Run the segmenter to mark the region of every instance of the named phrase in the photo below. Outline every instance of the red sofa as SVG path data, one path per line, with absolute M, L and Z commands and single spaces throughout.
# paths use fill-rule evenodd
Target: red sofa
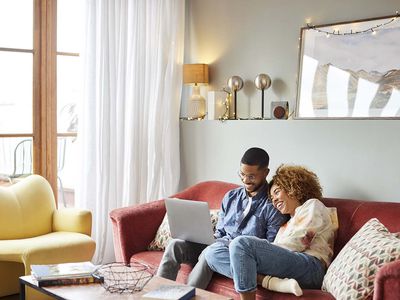
M 153 240 L 166 212 L 163 199 L 149 203 L 116 209 L 110 213 L 113 228 L 114 246 L 117 261 L 128 263 L 133 259 L 144 262 L 156 268 L 160 261 L 163 251 L 147 251 L 148 244 Z M 322 201 L 329 207 L 337 207 L 339 222 L 339 228 L 335 246 L 335 256 L 347 242 L 361 227 L 365 222 L 374 217 L 378 218 L 391 232 L 400 232 L 400 203 L 360 201 L 355 200 L 326 198 Z M 210 181 L 197 184 L 172 196 L 177 198 L 203 201 L 207 201 L 211 209 L 218 209 L 223 197 L 227 191 L 237 187 L 237 185 L 218 181 Z M 400 260 L 387 264 L 381 268 L 376 277 L 374 287 L 374 300 L 383 300 L 400 299 Z M 320 290 L 303 290 L 303 296 L 299 297 L 289 294 L 272 292 L 260 287 L 257 291 L 257 299 L 316 299 L 335 299 L 331 294 Z M 221 275 L 215 273 L 207 290 L 236 299 L 240 298 L 234 289 L 232 280 Z M 184 283 L 192 267 L 183 265 L 176 280 Z

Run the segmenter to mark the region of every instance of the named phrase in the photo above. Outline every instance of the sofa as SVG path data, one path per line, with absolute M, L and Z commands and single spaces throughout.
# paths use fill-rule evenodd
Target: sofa
M 116 209 L 110 212 L 113 230 L 114 248 L 117 261 L 128 263 L 132 261 L 138 261 L 157 268 L 163 254 L 163 251 L 149 251 L 148 246 L 154 238 L 166 212 L 163 198 L 162 199 L 153 202 Z M 339 221 L 339 227 L 334 248 L 335 257 L 353 235 L 371 218 L 377 218 L 392 232 L 400 232 L 400 203 L 366 201 L 343 199 L 326 198 L 322 200 L 327 207 L 336 207 Z M 210 209 L 219 209 L 223 196 L 227 191 L 238 186 L 234 184 L 218 181 L 208 181 L 196 184 L 172 196 L 177 198 L 208 202 Z M 379 270 L 375 278 L 373 300 L 383 300 L 400 299 L 400 259 L 386 264 Z M 299 297 L 289 294 L 272 292 L 259 287 L 256 295 L 258 299 L 313 299 L 317 300 L 328 299 L 335 299 L 330 293 L 320 290 L 303 290 L 303 296 Z M 240 298 L 234 289 L 232 280 L 219 274 L 214 274 L 207 290 L 236 299 Z M 192 266 L 183 265 L 178 275 L 177 282 L 185 283 Z
M 46 179 L 38 175 L 32 175 L 23 179 L 19 182 L 9 187 L 0 187 L 0 297 L 19 293 L 19 277 L 31 274 L 30 264 L 51 264 L 71 262 L 90 261 L 95 251 L 95 243 L 91 236 L 92 215 L 90 211 L 75 209 L 57 209 L 55 200 L 51 186 Z M 37 292 L 28 287 L 27 294 L 28 299 L 38 298 Z

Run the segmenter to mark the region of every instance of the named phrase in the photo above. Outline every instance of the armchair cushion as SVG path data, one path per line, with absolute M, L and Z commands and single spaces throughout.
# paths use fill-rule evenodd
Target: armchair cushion
M 25 274 L 30 274 L 30 264 L 47 264 L 80 261 L 83 261 L 89 259 L 87 253 L 92 253 L 94 249 L 94 243 L 90 236 L 82 234 L 70 232 L 53 232 L 48 234 L 32 238 L 12 240 L 0 240 L 0 261 L 11 261 L 24 263 L 25 267 Z
M 349 241 L 334 260 L 328 269 L 324 279 L 322 288 L 330 293 L 335 297 L 339 299 L 349 298 L 354 299 L 365 299 L 372 296 L 374 289 L 374 279 L 380 268 L 385 264 L 400 259 L 400 240 L 397 235 L 389 232 L 388 229 L 375 218 L 373 218 L 366 223 Z

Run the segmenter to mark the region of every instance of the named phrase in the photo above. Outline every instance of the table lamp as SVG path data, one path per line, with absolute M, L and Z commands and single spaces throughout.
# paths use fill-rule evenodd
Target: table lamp
M 261 90 L 262 94 L 261 101 L 261 119 L 264 119 L 264 90 L 269 88 L 271 85 L 271 81 L 270 77 L 266 74 L 259 74 L 255 79 L 254 83 L 255 83 L 256 88 Z
M 206 114 L 205 98 L 200 94 L 200 88 L 199 84 L 207 84 L 209 80 L 208 75 L 208 64 L 184 64 L 183 69 L 183 84 L 194 84 L 192 91 L 192 94 L 189 100 L 188 107 L 188 119 L 203 119 Z
M 239 76 L 233 76 L 228 79 L 227 84 L 230 89 L 233 93 L 234 99 L 234 106 L 233 119 L 238 119 L 237 112 L 237 91 L 241 90 L 243 87 L 243 79 Z

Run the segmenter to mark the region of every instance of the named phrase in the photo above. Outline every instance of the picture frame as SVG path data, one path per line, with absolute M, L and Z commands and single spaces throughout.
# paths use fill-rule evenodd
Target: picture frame
M 296 110 L 296 119 L 400 119 L 400 18 L 397 14 L 390 16 L 315 26 L 308 24 L 300 30 L 300 42 Z

